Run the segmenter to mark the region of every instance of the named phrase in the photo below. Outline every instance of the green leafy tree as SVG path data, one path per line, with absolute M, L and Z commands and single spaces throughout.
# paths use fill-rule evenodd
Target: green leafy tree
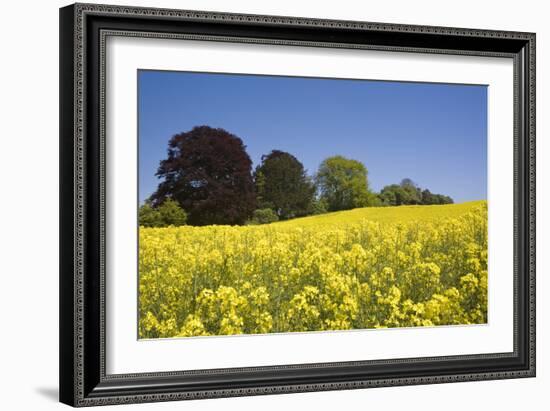
M 177 202 L 171 199 L 167 199 L 158 207 L 158 211 L 160 215 L 163 225 L 167 226 L 169 225 L 178 226 L 185 225 L 187 220 L 187 215 L 185 211 L 179 206 Z
M 381 191 L 378 197 L 383 205 L 391 206 L 408 205 L 450 204 L 454 202 L 451 197 L 439 194 L 434 194 L 428 189 L 423 190 L 415 183 L 410 179 L 407 178 L 402 180 L 400 184 L 394 184 L 385 186 Z
M 422 191 L 422 204 L 428 205 L 447 204 L 452 204 L 454 200 L 450 197 L 445 195 L 439 194 L 435 194 L 431 193 L 428 189 L 426 189 Z
M 388 185 L 383 188 L 380 192 L 379 197 L 383 205 L 389 206 L 393 206 L 400 205 L 403 197 L 403 191 L 401 187 L 396 184 L 391 184 L 393 185 Z
M 380 207 L 384 206 L 384 205 L 380 198 L 378 194 L 369 190 L 367 204 L 371 207 Z
M 147 202 L 141 206 L 140 205 L 139 212 L 139 225 L 145 227 L 162 227 L 163 225 L 162 218 L 158 210 L 154 208 Z
M 401 181 L 400 185 L 403 191 L 403 197 L 402 204 L 409 204 L 413 205 L 422 203 L 422 197 L 421 190 L 415 182 L 408 178 L 406 178 Z
M 428 205 L 432 204 L 436 204 L 435 200 L 436 201 L 437 200 L 433 194 L 428 189 L 424 189 L 422 192 L 422 204 Z
M 381 191 L 379 196 L 384 205 L 394 206 L 405 205 L 420 204 L 422 203 L 421 196 L 418 192 L 416 187 L 411 185 L 405 184 L 393 184 L 384 187 Z
M 278 215 L 270 208 L 266 208 L 264 209 L 258 209 L 254 211 L 252 219 L 249 223 L 252 224 L 267 224 L 275 222 L 279 220 Z
M 162 204 L 157 207 L 153 207 L 149 201 L 148 201 L 139 208 L 139 225 L 145 227 L 163 227 L 171 225 L 176 226 L 186 225 L 187 215 L 183 209 L 179 206 L 177 202 L 171 199 L 167 199 Z
M 308 177 L 302 163 L 289 153 L 277 150 L 273 150 L 267 155 L 262 156 L 262 163 L 255 169 L 254 177 L 258 204 L 261 209 L 270 208 L 275 212 L 279 219 L 287 219 L 302 216 L 309 214 L 311 203 L 315 194 L 315 187 Z
M 370 201 L 373 201 L 373 196 L 368 187 L 367 173 L 367 169 L 361 162 L 341 156 L 335 156 L 325 159 L 320 166 L 316 178 L 317 185 L 319 189 L 321 198 L 326 202 L 329 211 L 344 210 L 368 206 Z
M 323 214 L 328 212 L 328 206 L 326 200 L 322 198 L 316 198 L 312 201 L 311 208 L 311 212 L 314 216 L 315 215 Z

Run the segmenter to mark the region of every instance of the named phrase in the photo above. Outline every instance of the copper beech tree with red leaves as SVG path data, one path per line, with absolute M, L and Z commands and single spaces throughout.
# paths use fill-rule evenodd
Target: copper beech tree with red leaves
M 151 198 L 153 205 L 159 205 L 169 198 L 175 200 L 188 214 L 187 223 L 191 225 L 201 225 L 222 224 L 241 225 L 250 217 L 256 206 L 256 198 L 251 169 L 253 163 L 245 150 L 245 146 L 240 138 L 220 128 L 212 128 L 208 126 L 198 126 L 189 131 L 174 135 L 169 142 L 167 159 L 161 161 L 156 175 L 163 180 Z

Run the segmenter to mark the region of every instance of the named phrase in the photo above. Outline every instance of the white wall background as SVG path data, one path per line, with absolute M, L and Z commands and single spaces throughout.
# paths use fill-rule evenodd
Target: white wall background
M 58 39 L 58 7 L 69 4 L 63 1 L 29 1 L 3 3 L 0 30 L 1 53 L 0 78 L 0 239 L 0 408 L 7 410 L 27 409 L 38 410 L 61 409 L 66 407 L 57 403 L 58 355 Z M 358 3 L 351 0 L 303 2 L 292 0 L 262 2 L 250 0 L 178 0 L 118 1 L 110 3 L 148 6 L 295 16 L 528 31 L 537 32 L 538 158 L 538 302 L 538 375 L 536 379 L 497 381 L 269 396 L 125 406 L 117 409 L 146 409 L 169 410 L 177 407 L 191 410 L 234 409 L 244 410 L 313 408 L 318 409 L 361 408 L 379 409 L 440 410 L 488 409 L 511 410 L 527 406 L 533 409 L 544 409 L 543 403 L 548 401 L 547 391 L 550 386 L 549 323 L 547 314 L 550 308 L 550 300 L 544 297 L 550 287 L 547 275 L 549 270 L 550 224 L 545 209 L 550 199 L 550 192 L 547 180 L 550 170 L 548 135 L 550 122 L 544 114 L 550 111 L 550 89 L 547 76 L 550 60 L 550 27 L 547 22 L 548 12 L 543 1 L 525 0 L 521 2 L 504 0 L 447 2 L 426 0 Z

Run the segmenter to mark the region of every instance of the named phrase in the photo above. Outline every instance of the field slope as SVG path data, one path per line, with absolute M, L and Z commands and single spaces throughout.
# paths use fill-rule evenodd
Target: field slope
M 270 333 L 487 323 L 487 202 L 479 201 L 454 205 L 365 208 L 327 214 L 264 225 L 145 228 L 139 229 L 139 338 L 151 338 Z
M 443 218 L 456 217 L 467 213 L 478 207 L 485 205 L 486 201 L 482 200 L 462 203 L 458 204 L 436 205 L 416 205 L 393 207 L 370 207 L 329 213 L 290 220 L 282 222 L 273 223 L 272 225 L 308 227 L 314 226 L 337 225 L 354 223 L 366 220 L 381 223 L 429 222 Z

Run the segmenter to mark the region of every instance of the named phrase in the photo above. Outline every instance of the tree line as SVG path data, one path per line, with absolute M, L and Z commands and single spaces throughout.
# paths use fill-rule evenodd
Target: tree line
M 454 202 L 449 196 L 431 193 L 428 189 L 422 189 L 410 179 L 403 179 L 400 184 L 387 185 L 378 194 L 371 190 L 368 181 L 368 170 L 362 162 L 337 155 L 325 158 L 314 176 L 309 176 L 301 162 L 292 154 L 276 149 L 262 156 L 260 164 L 253 170 L 251 160 L 241 139 L 223 129 L 206 126 L 197 126 L 191 130 L 173 136 L 168 145 L 167 158 L 161 161 L 156 176 L 162 179 L 157 189 L 139 209 L 139 225 L 155 228 L 170 225 L 226 225 L 261 224 L 311 215 L 362 207 L 435 204 L 446 204 Z

